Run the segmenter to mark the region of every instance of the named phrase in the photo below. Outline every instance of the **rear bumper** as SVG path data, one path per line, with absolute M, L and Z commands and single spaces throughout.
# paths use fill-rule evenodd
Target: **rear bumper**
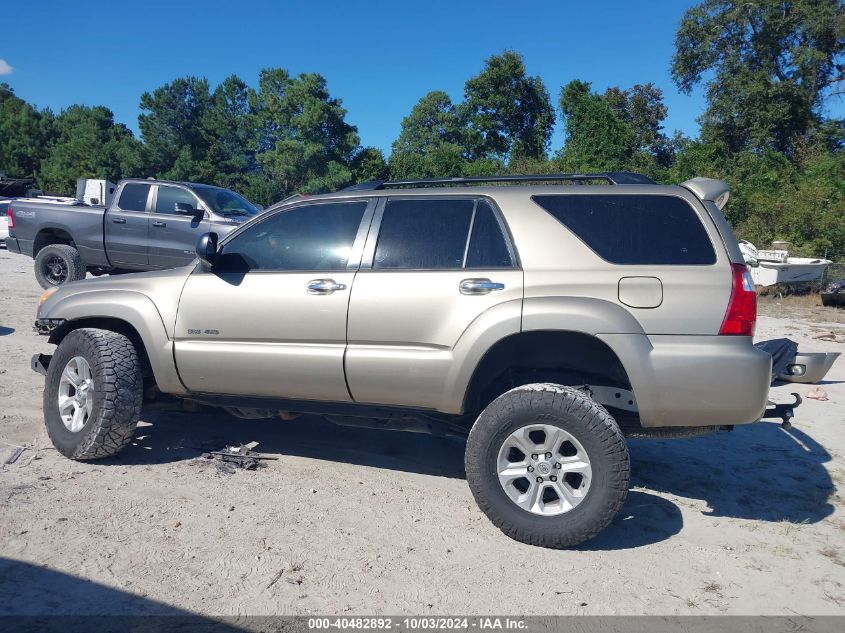
M 750 337 L 726 336 L 693 336 L 599 335 L 616 352 L 627 372 L 638 404 L 640 421 L 642 427 L 731 425 L 751 423 L 760 419 L 766 406 L 771 378 L 771 356 L 753 346 Z
M 17 253 L 21 253 L 21 250 L 18 239 L 13 237 L 6 237 L 4 241 L 5 241 L 5 245 L 6 249 L 10 252 Z

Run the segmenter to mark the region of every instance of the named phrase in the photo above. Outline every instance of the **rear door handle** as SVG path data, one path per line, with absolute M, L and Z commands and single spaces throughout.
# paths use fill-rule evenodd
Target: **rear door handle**
M 166 227 L 166 223 L 161 221 L 153 221 L 152 224 L 152 226 L 157 227 Z
M 322 295 L 331 294 L 336 291 L 345 290 L 347 285 L 335 282 L 333 279 L 316 279 L 310 281 L 307 286 L 308 293 Z
M 125 224 L 126 222 L 127 221 L 123 218 L 117 217 L 113 217 L 112 220 L 113 223 L 120 224 Z
M 502 290 L 506 287 L 503 283 L 492 281 L 486 278 L 470 278 L 461 281 L 459 287 L 461 294 L 470 295 L 488 294 L 493 291 Z

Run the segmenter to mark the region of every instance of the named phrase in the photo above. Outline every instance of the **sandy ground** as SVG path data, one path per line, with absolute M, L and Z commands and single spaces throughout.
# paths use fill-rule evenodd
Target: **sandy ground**
M 41 415 L 42 378 L 28 369 L 31 354 L 50 349 L 31 329 L 39 290 L 28 258 L 0 252 L 0 442 L 28 446 L 17 462 L 0 471 L 0 614 L 103 613 L 334 614 L 845 614 L 845 362 L 841 359 L 827 377 L 828 402 L 806 401 L 791 432 L 767 422 L 700 439 L 632 442 L 632 490 L 617 520 L 596 539 L 572 551 L 549 551 L 511 541 L 491 525 L 476 507 L 463 477 L 461 442 L 412 434 L 340 428 L 313 417 L 293 421 L 239 421 L 217 412 L 186 413 L 171 403 L 146 408 L 132 445 L 118 458 L 100 463 L 75 463 L 56 454 L 44 432 Z M 260 451 L 279 457 L 259 471 L 225 474 L 199 456 L 201 448 L 258 441 Z M 812 332 L 827 328 L 825 323 L 762 317 L 758 327 L 759 338 L 790 336 L 806 351 L 845 350 L 845 345 L 813 341 Z M 775 398 L 786 401 L 789 391 L 808 392 L 809 386 L 788 384 L 774 388 Z

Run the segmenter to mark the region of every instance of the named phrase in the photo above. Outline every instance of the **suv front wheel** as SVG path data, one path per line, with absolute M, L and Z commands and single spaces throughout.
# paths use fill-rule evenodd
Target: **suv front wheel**
M 563 548 L 579 544 L 595 536 L 613 520 L 626 498 L 630 472 L 629 454 L 624 438 L 616 422 L 604 408 L 578 389 L 554 384 L 533 384 L 518 387 L 498 397 L 480 415 L 469 434 L 465 459 L 467 481 L 479 506 L 492 522 L 511 538 L 530 544 L 553 548 Z
M 127 337 L 111 331 L 89 328 L 71 331 L 60 343 L 49 364 L 44 390 L 43 407 L 46 429 L 53 444 L 60 453 L 74 460 L 88 460 L 109 457 L 121 451 L 131 440 L 141 412 L 143 393 L 142 368 L 135 347 Z

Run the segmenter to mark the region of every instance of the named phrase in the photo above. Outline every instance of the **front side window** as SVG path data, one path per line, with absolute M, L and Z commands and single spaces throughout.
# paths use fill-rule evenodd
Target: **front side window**
M 155 208 L 156 214 L 176 214 L 176 203 L 182 203 L 189 204 L 191 207 L 198 208 L 197 198 L 188 191 L 177 187 L 160 185 L 158 189 Z
M 123 188 L 118 202 L 118 206 L 121 210 L 128 211 L 137 211 L 142 212 L 146 211 L 147 200 L 151 185 L 142 183 L 127 183 Z
M 695 210 L 682 198 L 666 195 L 536 195 L 531 199 L 575 234 L 600 257 L 610 263 L 624 265 L 707 265 L 715 263 L 716 255 L 711 241 Z
M 373 264 L 373 269 L 394 269 L 417 270 L 512 267 L 513 262 L 498 221 L 491 205 L 486 200 L 460 199 L 397 199 L 388 200 L 383 213 Z
M 218 272 L 277 271 L 337 271 L 346 269 L 360 224 L 367 206 L 365 201 L 316 204 L 302 206 L 277 213 L 247 228 L 224 246 L 214 268 Z

